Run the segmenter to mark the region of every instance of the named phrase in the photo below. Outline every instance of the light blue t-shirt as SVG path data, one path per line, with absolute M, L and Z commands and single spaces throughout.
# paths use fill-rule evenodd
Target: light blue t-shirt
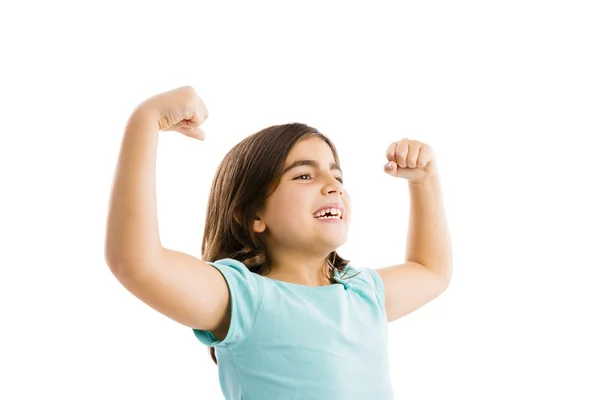
M 389 371 L 387 339 L 387 321 L 384 303 L 384 288 L 381 279 L 375 270 L 367 268 L 356 269 L 348 265 L 346 275 L 342 278 L 339 272 L 335 272 L 336 284 L 314 287 L 275 280 L 252 272 L 241 262 L 231 259 L 222 259 L 210 264 L 221 272 L 228 284 L 232 306 L 231 324 L 227 335 L 223 341 L 217 341 L 210 331 L 193 330 L 196 337 L 205 345 L 215 347 L 221 388 L 226 400 L 292 400 L 299 399 L 324 400 L 392 400 L 393 396 Z

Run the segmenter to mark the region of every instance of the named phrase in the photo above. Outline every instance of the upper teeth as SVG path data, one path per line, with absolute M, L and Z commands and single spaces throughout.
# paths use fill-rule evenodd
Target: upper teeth
M 314 217 L 319 217 L 323 216 L 327 213 L 329 213 L 333 216 L 338 215 L 336 216 L 341 216 L 342 214 L 341 210 L 337 208 L 327 208 L 319 211 L 314 214 Z

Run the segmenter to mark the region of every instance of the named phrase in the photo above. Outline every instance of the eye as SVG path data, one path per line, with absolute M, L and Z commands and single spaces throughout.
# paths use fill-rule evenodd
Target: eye
M 311 177 L 310 173 L 307 173 L 303 174 L 293 179 L 298 179 L 302 177 L 307 176 L 310 178 Z M 302 179 L 300 180 L 304 180 L 306 179 Z
M 312 178 L 311 174 L 309 173 L 305 173 L 301 175 L 300 175 L 293 179 L 297 180 L 298 179 L 303 180 L 307 180 Z M 343 184 L 343 178 L 341 177 L 337 177 L 336 180 Z M 309 178 L 305 179 L 299 179 L 305 176 Z

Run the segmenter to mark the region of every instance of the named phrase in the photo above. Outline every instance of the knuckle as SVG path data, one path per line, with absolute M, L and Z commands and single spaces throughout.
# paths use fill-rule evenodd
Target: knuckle
M 195 92 L 194 88 L 190 85 L 185 85 L 187 86 L 183 86 L 182 89 L 183 91 L 191 93 L 195 93 Z

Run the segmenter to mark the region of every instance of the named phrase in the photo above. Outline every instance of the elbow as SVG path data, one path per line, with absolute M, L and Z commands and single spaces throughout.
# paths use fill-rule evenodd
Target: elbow
M 105 262 L 114 276 L 119 277 L 124 269 L 127 262 L 125 262 L 123 258 L 120 258 L 115 255 L 110 253 L 109 251 L 105 251 Z
M 453 268 L 451 266 L 444 275 L 444 281 L 447 289 L 448 285 L 449 286 L 452 279 L 453 272 Z
M 129 263 L 124 256 L 121 251 L 116 251 L 115 246 L 111 246 L 108 239 L 107 239 L 104 250 L 104 254 L 105 262 L 114 275 L 118 270 L 123 268 L 123 265 Z

